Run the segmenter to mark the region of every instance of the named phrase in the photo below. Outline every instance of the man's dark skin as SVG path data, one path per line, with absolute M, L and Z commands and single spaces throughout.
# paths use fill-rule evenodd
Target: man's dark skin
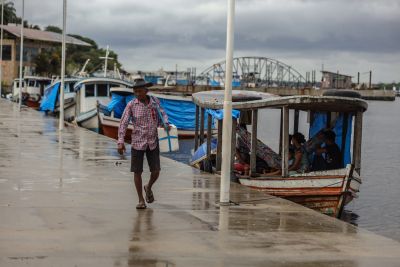
M 134 173 L 134 181 L 139 200 L 139 205 L 144 205 L 145 201 L 143 196 L 142 183 L 142 173 Z M 145 104 L 146 105 L 148 105 L 150 101 L 147 95 L 148 89 L 144 87 L 140 88 L 135 88 L 134 91 L 135 95 L 139 101 Z M 155 172 L 151 172 L 150 179 L 148 183 L 145 187 L 147 192 L 151 192 L 152 187 L 154 183 L 155 183 L 159 176 L 160 171 L 153 171 Z M 118 144 L 118 154 L 123 155 L 126 150 L 125 146 L 122 142 L 122 144 Z M 167 130 L 169 130 L 171 126 L 169 124 Z

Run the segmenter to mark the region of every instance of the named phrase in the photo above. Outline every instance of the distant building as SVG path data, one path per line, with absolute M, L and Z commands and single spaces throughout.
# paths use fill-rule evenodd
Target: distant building
M 25 28 L 24 29 L 24 34 L 23 69 L 24 75 L 35 75 L 35 66 L 34 61 L 36 56 L 44 50 L 50 49 L 62 43 L 62 35 L 57 33 Z M 3 73 L 2 77 L 3 85 L 9 88 L 12 84 L 13 80 L 19 76 L 20 45 L 20 25 L 10 24 L 3 26 L 4 33 L 3 46 L 3 52 L 2 69 Z M 85 46 L 90 46 L 90 44 L 70 36 L 66 36 L 66 43 Z
M 322 71 L 322 74 L 321 89 L 350 89 L 352 85 L 352 76 L 337 73 L 326 71 Z

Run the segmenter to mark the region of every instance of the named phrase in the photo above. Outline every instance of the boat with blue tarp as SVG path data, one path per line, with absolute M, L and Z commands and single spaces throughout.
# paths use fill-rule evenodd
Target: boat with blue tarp
M 119 79 L 103 77 L 90 77 L 81 80 L 74 85 L 74 90 L 76 94 L 76 102 L 75 121 L 78 125 L 88 129 L 93 130 L 97 132 L 99 131 L 98 108 L 99 104 L 105 106 L 111 101 L 111 97 L 110 88 L 117 87 L 132 88 L 133 84 L 127 81 Z
M 45 88 L 43 97 L 40 106 L 39 110 L 47 113 L 48 114 L 53 114 L 55 115 L 59 113 L 59 109 L 60 101 L 59 103 L 60 96 L 60 92 L 61 80 L 57 80 Z M 73 121 L 75 114 L 75 108 L 76 102 L 75 100 L 76 94 L 73 89 L 74 84 L 78 82 L 81 78 L 66 78 L 64 82 L 64 119 L 67 121 Z

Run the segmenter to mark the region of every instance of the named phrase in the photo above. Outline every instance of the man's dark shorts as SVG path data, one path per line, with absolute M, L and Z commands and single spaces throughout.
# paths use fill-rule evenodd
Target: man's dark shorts
M 157 144 L 157 146 L 154 150 L 150 150 L 148 147 L 147 150 L 136 150 L 132 148 L 131 153 L 131 172 L 138 173 L 142 173 L 143 171 L 143 166 L 144 154 L 146 154 L 147 161 L 149 166 L 150 172 L 160 171 L 161 170 L 160 165 L 160 154 L 159 147 Z

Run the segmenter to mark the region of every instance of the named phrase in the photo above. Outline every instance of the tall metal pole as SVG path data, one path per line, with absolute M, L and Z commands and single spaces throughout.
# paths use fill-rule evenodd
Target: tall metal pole
M 3 33 L 4 15 L 4 8 L 5 0 L 2 0 L 1 17 L 1 22 L 0 39 L 0 99 L 2 95 L 2 74 L 3 56 Z
M 226 55 L 225 89 L 224 102 L 223 134 L 222 143 L 222 158 L 221 175 L 220 198 L 220 205 L 228 205 L 230 198 L 230 187 L 231 165 L 231 155 L 232 123 L 232 85 L 233 63 L 234 28 L 235 4 L 235 0 L 227 0 L 228 7 L 227 24 L 227 32 Z
M 62 131 L 64 127 L 64 97 L 65 77 L 65 69 L 66 49 L 66 25 L 67 5 L 67 0 L 63 0 L 63 21 L 62 42 L 62 52 L 61 73 L 61 84 L 59 89 L 60 91 L 60 96 L 59 123 L 59 130 Z
M 23 47 L 24 37 L 23 33 L 24 25 L 24 0 L 22 0 L 22 15 L 21 19 L 20 38 L 20 56 L 19 75 L 19 110 L 21 110 L 22 96 L 22 85 L 23 77 L 22 79 L 23 71 Z

